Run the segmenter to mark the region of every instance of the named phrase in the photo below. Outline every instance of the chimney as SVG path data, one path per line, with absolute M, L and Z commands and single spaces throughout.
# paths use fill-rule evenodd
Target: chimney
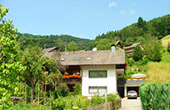
M 111 51 L 113 52 L 117 51 L 116 50 L 115 46 L 111 46 Z

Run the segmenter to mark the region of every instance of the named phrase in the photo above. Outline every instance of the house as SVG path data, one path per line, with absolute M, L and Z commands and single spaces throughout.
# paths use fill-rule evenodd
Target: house
M 132 44 L 126 45 L 122 45 L 120 41 L 116 41 L 115 45 L 118 46 L 119 46 L 124 49 L 126 54 L 130 54 L 133 53 L 135 47 L 139 45 L 140 46 L 142 51 L 145 51 L 144 48 L 143 44 L 140 42 Z
M 85 96 L 92 96 L 95 94 L 113 93 L 117 93 L 117 78 L 118 74 L 120 74 L 124 73 L 125 69 L 125 55 L 124 50 L 116 50 L 115 52 L 115 47 L 112 47 L 112 50 L 92 51 L 85 51 L 65 52 L 61 52 L 60 63 L 66 68 L 65 71 L 65 72 L 70 74 L 72 76 L 77 73 L 80 73 L 81 79 L 81 80 L 74 81 L 69 84 L 69 82 L 67 83 L 70 89 L 75 83 L 81 83 L 82 85 L 82 95 Z

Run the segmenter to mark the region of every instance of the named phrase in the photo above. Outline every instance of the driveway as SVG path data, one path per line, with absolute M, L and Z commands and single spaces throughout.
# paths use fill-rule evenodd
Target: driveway
M 141 100 L 140 102 L 140 97 L 136 98 L 138 99 L 131 99 L 123 98 L 122 101 L 122 108 L 121 106 L 120 110 L 143 110 L 142 107 Z

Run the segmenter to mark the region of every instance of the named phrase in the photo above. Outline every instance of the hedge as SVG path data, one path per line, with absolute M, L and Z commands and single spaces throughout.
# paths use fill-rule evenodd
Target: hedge
M 143 107 L 144 110 L 170 110 L 170 83 L 161 83 L 154 82 L 150 83 L 144 83 L 140 85 L 140 89 L 139 93 L 141 98 L 141 100 Z

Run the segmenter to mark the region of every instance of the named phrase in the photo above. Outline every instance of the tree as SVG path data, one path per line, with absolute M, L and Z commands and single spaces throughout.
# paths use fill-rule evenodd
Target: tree
M 167 51 L 170 52 L 170 41 L 168 44 Z
M 21 74 L 23 83 L 24 82 L 27 82 L 25 83 L 31 87 L 31 103 L 33 102 L 34 96 L 34 91 L 36 83 L 40 80 L 43 80 L 44 72 L 49 71 L 54 73 L 57 72 L 57 64 L 55 60 L 53 60 L 53 61 L 46 57 L 44 57 L 44 53 L 41 51 L 40 51 L 41 49 L 37 47 L 32 47 L 34 48 L 27 48 L 22 52 L 21 53 L 21 63 L 26 67 L 25 72 L 24 70 Z
M 19 79 L 19 72 L 22 71 L 23 68 L 16 57 L 18 52 L 18 48 L 16 44 L 17 34 L 16 35 L 17 30 L 12 23 L 12 21 L 10 20 L 6 21 L 4 18 L 4 16 L 8 13 L 8 9 L 6 8 L 2 5 L 0 5 L 0 109 L 4 109 L 9 106 L 12 105 L 11 98 L 10 100 L 11 95 L 16 95 L 18 90 L 17 86 L 16 86 Z
M 62 51 L 66 50 L 65 49 L 65 44 L 63 40 L 59 38 L 58 40 L 57 38 L 57 45 L 60 49 Z
M 116 43 L 115 42 L 113 39 L 102 39 L 100 40 L 95 42 L 96 46 L 97 49 L 100 50 L 110 50 L 111 49 L 111 45 Z
M 161 53 L 161 48 L 162 50 L 161 43 L 156 37 L 150 37 L 146 39 L 145 47 L 146 51 L 146 55 L 149 60 L 154 61 L 160 61 L 162 56 Z
M 74 51 L 78 50 L 77 44 L 73 41 L 72 41 L 67 45 L 68 51 Z
M 133 59 L 136 61 L 138 61 L 142 59 L 144 55 L 142 50 L 140 46 L 139 45 L 135 47 L 134 50 L 133 55 Z

